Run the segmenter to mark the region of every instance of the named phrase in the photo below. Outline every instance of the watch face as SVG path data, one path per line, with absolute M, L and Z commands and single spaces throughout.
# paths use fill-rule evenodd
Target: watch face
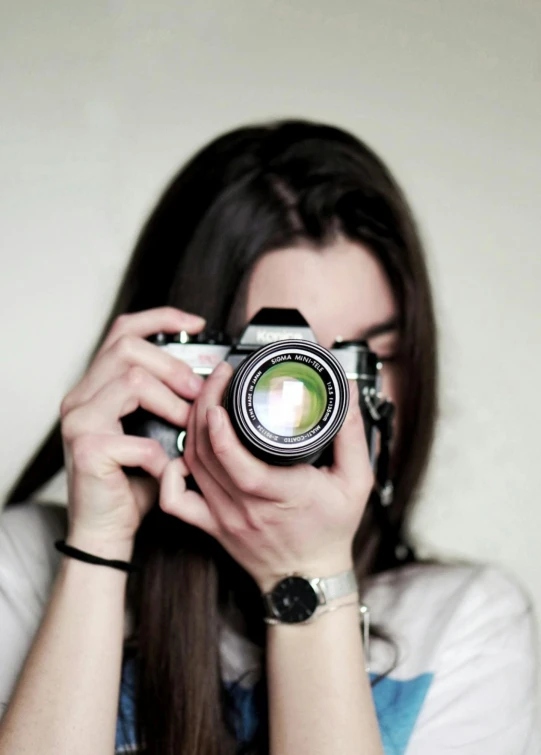
M 272 602 L 276 613 L 281 622 L 290 623 L 297 623 L 305 621 L 310 618 L 315 611 L 318 605 L 318 597 L 313 587 L 304 577 L 291 576 L 284 579 L 278 583 L 272 592 Z

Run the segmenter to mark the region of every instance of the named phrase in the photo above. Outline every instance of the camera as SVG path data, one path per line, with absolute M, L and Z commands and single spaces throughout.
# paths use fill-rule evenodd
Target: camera
M 199 375 L 208 376 L 221 361 L 227 361 L 235 370 L 222 400 L 239 440 L 252 454 L 270 464 L 289 465 L 302 462 L 319 465 L 332 463 L 332 442 L 345 420 L 350 398 L 348 379 L 358 382 L 360 405 L 371 463 L 375 468 L 378 449 L 377 434 L 383 420 L 386 424 L 386 439 L 390 436 L 388 429 L 394 407 L 381 396 L 381 362 L 364 341 L 336 341 L 330 350 L 321 346 L 301 313 L 293 309 L 264 308 L 260 310 L 247 325 L 238 339 L 232 341 L 222 333 L 206 332 L 193 336 L 183 331 L 173 335 L 160 333 L 147 339 L 189 365 Z M 140 408 L 121 420 L 127 434 L 158 439 L 171 460 L 183 454 L 186 431 Z

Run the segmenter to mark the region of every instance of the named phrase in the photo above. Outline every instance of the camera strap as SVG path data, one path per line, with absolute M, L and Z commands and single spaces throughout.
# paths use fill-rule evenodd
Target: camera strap
M 383 401 L 378 407 L 378 419 L 373 419 L 380 436 L 380 447 L 375 472 L 375 493 L 371 498 L 375 515 L 386 539 L 390 544 L 395 558 L 401 563 L 405 563 L 415 560 L 413 549 L 406 543 L 402 535 L 400 523 L 393 523 L 391 516 L 391 505 L 394 499 L 394 489 L 393 484 L 389 476 L 393 421 L 395 410 L 394 405 L 388 401 Z

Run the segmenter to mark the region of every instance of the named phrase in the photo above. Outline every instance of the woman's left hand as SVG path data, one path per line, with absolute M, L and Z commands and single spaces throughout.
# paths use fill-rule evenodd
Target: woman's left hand
M 330 468 L 299 464 L 289 467 L 271 466 L 254 457 L 240 442 L 221 403 L 232 369 L 224 362 L 217 367 L 208 379 L 190 411 L 184 458 L 169 462 L 161 480 L 160 505 L 164 511 L 200 528 L 215 538 L 254 579 L 265 593 L 280 579 L 294 572 L 312 577 L 332 575 L 352 567 L 352 542 L 374 482 L 368 455 L 356 384 L 352 386 L 349 411 L 345 422 L 334 441 L 334 465 Z M 185 475 L 191 472 L 203 495 L 186 497 Z

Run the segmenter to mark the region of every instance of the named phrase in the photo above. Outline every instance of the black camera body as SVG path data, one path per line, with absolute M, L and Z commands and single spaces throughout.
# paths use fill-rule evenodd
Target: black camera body
M 286 465 L 302 462 L 323 465 L 332 462 L 332 443 L 346 416 L 349 404 L 349 379 L 358 382 L 360 404 L 371 462 L 375 467 L 377 450 L 377 433 L 384 406 L 388 417 L 391 405 L 381 397 L 381 362 L 364 341 L 336 341 L 330 350 L 319 345 L 307 322 L 296 309 L 266 309 L 259 311 L 246 327 L 237 341 L 232 342 L 222 333 L 204 332 L 195 336 L 182 332 L 172 335 L 160 333 L 148 339 L 190 366 L 195 373 L 207 377 L 222 360 L 228 362 L 235 371 L 223 399 L 239 440 L 256 456 L 271 464 Z M 122 420 L 125 433 L 157 439 L 172 460 L 183 453 L 185 431 L 140 408 Z

